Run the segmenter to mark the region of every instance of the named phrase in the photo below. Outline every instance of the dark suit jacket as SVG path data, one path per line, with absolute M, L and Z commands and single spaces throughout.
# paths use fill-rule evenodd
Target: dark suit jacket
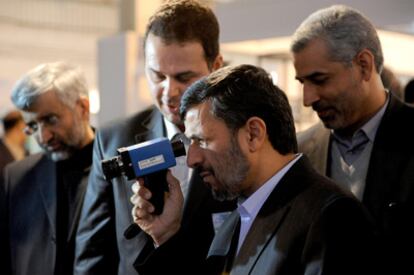
M 2 184 L 4 180 L 4 167 L 9 163 L 14 161 L 15 160 L 13 156 L 9 150 L 4 143 L 2 139 L 0 139 L 0 184 Z
M 387 267 L 382 267 L 380 271 L 390 273 L 414 273 L 414 267 L 411 263 L 414 259 L 413 254 L 404 252 L 411 250 L 414 245 L 414 227 L 411 220 L 414 212 L 414 132 L 413 124 L 414 118 L 414 109 L 402 103 L 390 93 L 390 101 L 377 132 L 372 150 L 366 181 L 366 187 L 362 201 L 374 218 L 379 229 L 381 239 L 379 243 L 384 259 L 377 262 L 387 263 Z M 313 165 L 321 174 L 329 174 L 330 140 L 330 131 L 319 124 L 298 135 L 299 150 L 308 155 Z
M 231 273 L 236 275 L 245 274 L 269 275 L 273 274 L 353 274 L 366 272 L 369 267 L 363 261 L 367 260 L 369 246 L 373 237 L 372 225 L 363 206 L 351 195 L 343 191 L 328 179 L 316 173 L 311 166 L 308 160 L 304 156 L 291 167 L 272 192 L 260 210 L 249 231 L 233 263 Z M 238 212 L 234 211 L 231 216 L 223 225 L 215 237 L 210 249 L 208 261 L 217 268 L 214 273 L 220 274 L 230 248 L 230 244 L 238 217 Z
M 41 275 L 54 274 L 55 269 L 57 248 L 56 239 L 57 198 L 56 193 L 56 164 L 44 154 L 39 153 L 8 165 L 5 170 L 5 183 L 1 186 L 2 206 L 5 210 L 1 212 L 0 222 L 5 224 L 7 243 L 5 247 L 0 248 L 8 250 L 4 252 L 10 260 L 7 266 L 1 267 L 6 274 L 10 267 L 13 274 L 37 274 Z M 68 242 L 74 242 L 77 223 L 80 213 L 81 205 L 86 187 L 87 181 L 85 177 L 80 184 L 78 195 L 74 201 L 78 208 L 75 212 L 73 222 L 69 227 Z
M 130 199 L 132 194 L 131 186 L 135 180 L 127 181 L 123 176 L 107 182 L 103 177 L 101 165 L 101 160 L 110 158 L 118 154 L 116 149 L 159 137 L 165 136 L 165 129 L 161 113 L 154 106 L 130 118 L 113 124 L 100 130 L 97 135 L 95 143 L 93 165 L 77 236 L 77 249 L 75 267 L 75 274 L 137 274 L 133 265 L 139 254 L 145 254 L 143 261 L 151 260 L 151 255 L 152 241 L 145 233 L 141 232 L 131 240 L 127 240 L 124 236 L 125 229 L 133 222 L 131 214 L 132 206 Z M 183 220 L 183 228 L 185 237 L 179 248 L 192 247 L 194 261 L 188 261 L 194 264 L 198 261 L 202 261 L 206 254 L 214 234 L 211 213 L 225 211 L 229 206 L 213 201 L 209 190 L 202 184 L 199 176 L 195 174 L 190 183 L 188 198 L 184 207 Z M 169 268 L 164 257 L 157 267 Z M 191 269 L 191 263 L 187 267 Z M 150 268 L 147 272 L 152 272 Z

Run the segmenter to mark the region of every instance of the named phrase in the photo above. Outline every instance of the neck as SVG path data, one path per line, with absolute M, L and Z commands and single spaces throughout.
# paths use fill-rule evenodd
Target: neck
M 338 134 L 347 137 L 352 137 L 354 133 L 358 130 L 370 120 L 384 105 L 387 99 L 387 94 L 380 79 L 380 78 L 371 82 L 367 88 L 369 93 L 365 100 L 361 102 L 360 106 L 361 112 L 355 115 L 357 116 L 354 123 L 350 125 L 345 128 L 335 130 Z
M 287 165 L 291 161 L 295 158 L 295 154 L 291 153 L 285 154 L 287 155 L 282 155 L 278 152 L 272 148 L 264 152 L 266 153 L 261 157 L 259 157 L 257 162 L 254 167 L 249 168 L 253 171 L 259 171 L 251 176 L 251 182 L 254 182 L 251 187 L 245 195 L 249 196 L 259 189 L 263 185 L 271 178 Z
M 87 125 L 85 137 L 82 143 L 81 148 L 83 148 L 92 142 L 95 136 L 95 134 L 91 126 L 89 125 Z

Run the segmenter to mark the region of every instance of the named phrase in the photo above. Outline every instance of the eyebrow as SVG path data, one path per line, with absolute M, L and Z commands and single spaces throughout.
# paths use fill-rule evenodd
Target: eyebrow
M 26 124 L 32 123 L 40 121 L 42 121 L 53 116 L 59 116 L 56 113 L 52 112 L 51 113 L 47 113 L 42 115 L 38 117 L 33 118 L 26 122 Z
M 315 72 L 308 75 L 302 76 L 295 76 L 295 79 L 300 80 L 308 79 L 312 79 L 320 76 L 326 75 L 326 73 L 320 72 Z
M 189 70 L 187 71 L 185 71 L 177 73 L 173 75 L 172 76 L 172 77 L 177 79 L 178 78 L 185 76 L 195 76 L 199 74 L 193 71 Z M 161 72 L 152 68 L 149 69 L 154 73 L 163 75 L 165 74 Z

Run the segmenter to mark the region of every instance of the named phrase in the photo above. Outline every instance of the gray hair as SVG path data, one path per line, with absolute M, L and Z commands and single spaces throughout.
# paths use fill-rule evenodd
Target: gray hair
M 383 56 L 380 41 L 375 28 L 369 20 L 365 16 L 355 9 L 342 5 L 335 5 L 330 7 L 316 11 L 307 18 L 302 23 L 294 33 L 291 45 L 291 51 L 297 53 L 303 49 L 313 40 L 319 38 L 326 42 L 332 60 L 345 63 L 351 65 L 352 60 L 358 53 L 364 49 L 368 49 L 373 55 L 376 69 L 378 73 L 381 73 L 383 65 Z
M 61 102 L 71 108 L 73 108 L 79 98 L 88 97 L 88 89 L 86 79 L 85 77 L 79 68 L 64 62 L 55 62 L 42 64 L 29 71 L 16 83 L 12 91 L 11 98 L 16 107 L 22 110 L 26 110 L 29 109 L 39 96 L 45 92 L 52 91 L 56 93 Z

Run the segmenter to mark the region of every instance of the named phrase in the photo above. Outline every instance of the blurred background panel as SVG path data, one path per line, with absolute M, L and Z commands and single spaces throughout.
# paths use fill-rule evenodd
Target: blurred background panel
M 162 1 L 158 0 L 0 0 L 0 116 L 11 108 L 10 91 L 15 82 L 25 72 L 41 63 L 60 60 L 64 60 L 80 65 L 86 74 L 91 91 L 92 111 L 92 123 L 97 126 L 110 120 L 130 114 L 151 104 L 151 98 L 148 92 L 143 70 L 142 37 L 148 17 Z M 414 47 L 414 0 L 368 0 L 364 1 L 352 0 L 345 1 L 311 0 L 216 0 L 205 2 L 213 7 L 220 21 L 222 49 L 226 63 L 231 65 L 249 63 L 262 66 L 270 72 L 275 83 L 287 92 L 293 109 L 298 130 L 304 129 L 317 120 L 311 110 L 302 106 L 301 86 L 294 80 L 294 72 L 289 51 L 290 36 L 302 20 L 315 10 L 332 4 L 341 3 L 357 8 L 370 18 L 379 31 L 384 50 L 385 64 L 394 74 L 403 87 L 414 75 L 414 55 L 410 52 Z

